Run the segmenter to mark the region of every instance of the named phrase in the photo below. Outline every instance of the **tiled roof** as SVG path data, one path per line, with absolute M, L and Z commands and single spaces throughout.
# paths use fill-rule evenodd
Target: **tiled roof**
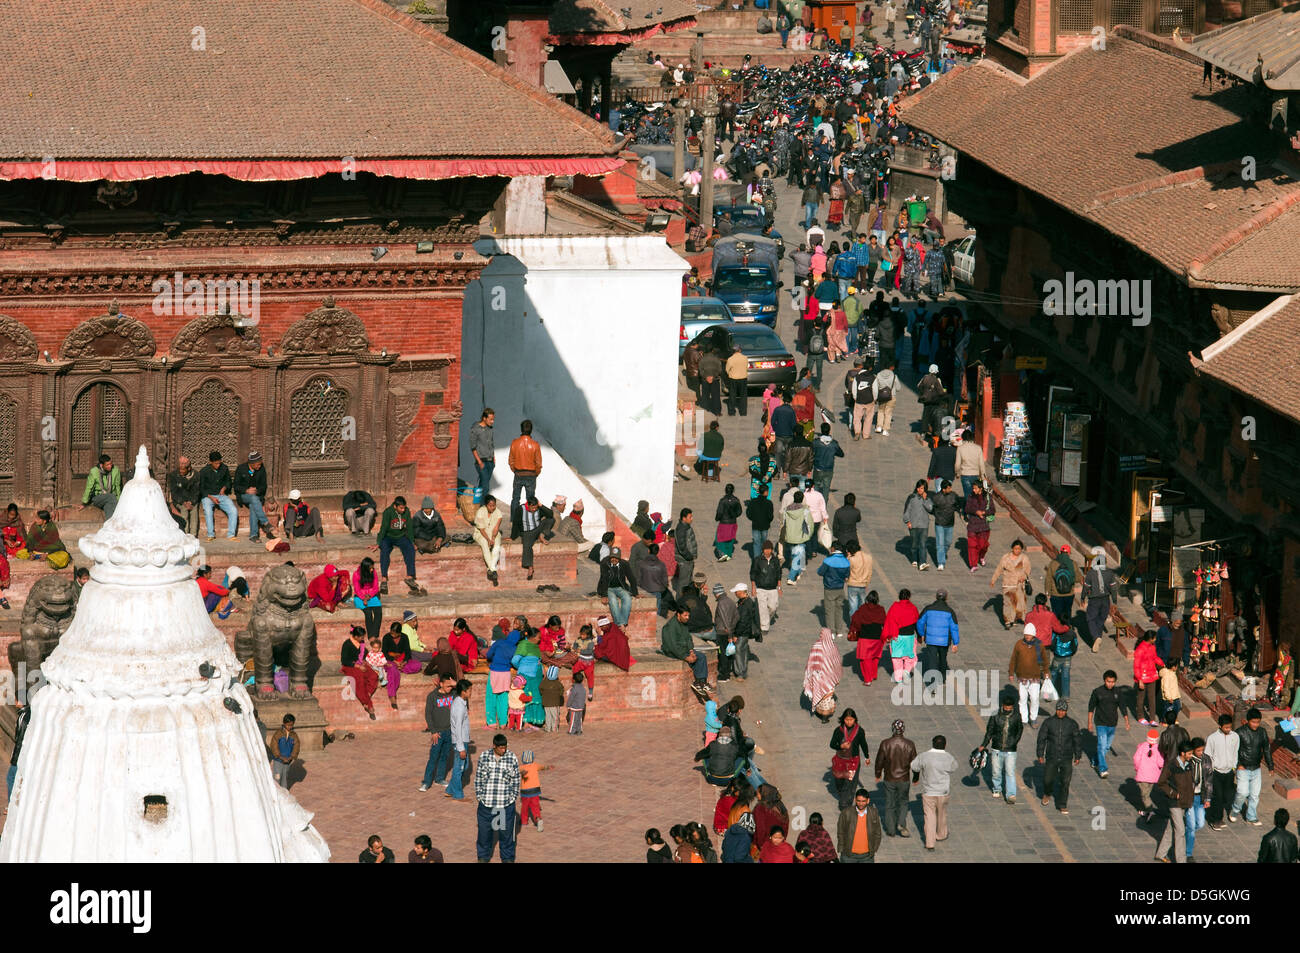
M 0 160 L 61 159 L 321 159 L 395 157 L 438 158 L 604 156 L 616 151 L 611 131 L 443 35 L 376 0 L 5 0 L 0 55 L 7 79 L 0 94 Z
M 549 24 L 551 33 L 556 35 L 601 32 L 620 33 L 639 32 L 656 25 L 667 24 L 687 18 L 695 18 L 697 11 L 696 5 L 682 0 L 559 0 L 550 12 Z
M 1258 77 L 1268 89 L 1300 91 L 1300 3 L 1293 3 L 1200 35 L 1189 43 L 1188 48 L 1193 54 L 1232 75 L 1251 82 Z
M 1192 269 L 1197 280 L 1241 284 L 1284 290 L 1300 289 L 1300 271 L 1275 255 L 1251 255 L 1238 274 L 1227 275 L 1213 264 L 1244 239 L 1260 249 L 1276 247 L 1296 233 L 1293 216 L 1282 214 L 1300 194 L 1300 182 L 1268 166 L 1266 158 L 1277 149 L 1267 132 L 1244 122 L 1256 95 L 1249 87 L 1234 87 L 1209 93 L 1201 83 L 1201 67 L 1184 54 L 1113 35 L 1104 50 L 1082 49 L 1066 56 L 1022 86 L 983 74 L 974 67 L 945 78 L 903 104 L 903 119 L 1022 186 L 1107 229 L 1182 276 Z M 1241 179 L 1244 156 L 1257 156 L 1256 182 Z
M 1294 344 L 1300 337 L 1300 295 L 1280 299 L 1251 318 L 1204 352 L 1200 361 L 1193 361 L 1198 371 L 1248 396 L 1252 399 L 1293 420 L 1300 421 L 1300 356 Z

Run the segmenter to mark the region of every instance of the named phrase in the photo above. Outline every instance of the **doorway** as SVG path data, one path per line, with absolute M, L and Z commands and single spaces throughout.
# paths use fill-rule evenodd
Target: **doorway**
M 72 487 L 76 488 L 98 461 L 99 455 L 106 452 L 125 474 L 130 462 L 127 457 L 130 440 L 130 406 L 124 392 L 117 386 L 107 382 L 96 382 L 84 389 L 73 403 L 70 440 L 70 465 L 72 472 Z

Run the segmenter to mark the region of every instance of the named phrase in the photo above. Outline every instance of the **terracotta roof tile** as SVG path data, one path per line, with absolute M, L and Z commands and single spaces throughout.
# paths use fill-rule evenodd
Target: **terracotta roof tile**
M 601 156 L 615 152 L 611 131 L 380 0 L 107 0 L 4 0 L 4 30 L 0 32 L 0 57 L 7 79 L 0 97 L 0 159 L 183 159 L 397 157 L 439 158 Z M 206 50 L 191 49 L 200 29 Z
M 1300 421 L 1300 353 L 1296 352 L 1295 341 L 1300 338 L 1300 295 L 1282 299 L 1258 313 L 1203 353 L 1203 360 L 1195 363 L 1198 371 L 1248 396 L 1252 399 L 1289 418 Z
M 1183 55 L 1113 35 L 1102 52 L 1085 48 L 1070 54 L 1022 86 L 980 75 L 974 67 L 939 82 L 904 105 L 904 119 L 1011 180 L 1108 229 L 1181 275 L 1198 260 L 1210 276 L 1209 260 L 1227 252 L 1215 240 L 1232 235 L 1272 203 L 1277 211 L 1288 207 L 1300 184 L 1268 168 L 1264 159 L 1276 149 L 1266 132 L 1242 122 L 1252 105 L 1254 91 L 1240 86 L 1206 94 L 1199 66 Z M 1259 286 L 1300 289 L 1300 275 L 1281 258 L 1262 255 L 1251 258 L 1251 277 Z M 1262 249 L 1280 246 L 1282 237 L 1262 239 L 1276 228 L 1294 236 L 1291 217 L 1281 215 L 1251 233 Z M 1261 156 L 1257 182 L 1241 181 L 1241 158 L 1248 155 Z M 1208 181 L 1202 169 L 1236 168 L 1236 174 Z

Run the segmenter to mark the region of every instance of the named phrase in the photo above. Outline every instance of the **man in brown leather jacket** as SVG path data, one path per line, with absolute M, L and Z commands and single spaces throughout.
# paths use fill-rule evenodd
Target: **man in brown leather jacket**
M 510 445 L 508 463 L 514 475 L 510 513 L 512 525 L 511 538 L 518 538 L 521 531 L 521 499 L 526 496 L 535 496 L 537 478 L 542 468 L 542 458 L 539 444 L 531 437 L 533 426 L 531 420 L 525 419 L 520 424 L 521 434 Z
M 892 735 L 881 742 L 876 755 L 875 776 L 877 780 L 883 779 L 886 801 L 883 823 L 885 836 L 911 837 L 906 825 L 907 807 L 910 796 L 910 764 L 917 756 L 917 750 L 913 742 L 904 737 L 904 721 L 895 719 L 892 726 Z

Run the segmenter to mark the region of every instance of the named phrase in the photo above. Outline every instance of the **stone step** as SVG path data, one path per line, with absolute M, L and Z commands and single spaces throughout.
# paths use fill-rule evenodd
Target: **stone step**
M 292 540 L 289 553 L 273 553 L 245 539 L 204 541 L 200 560 L 211 565 L 217 583 L 230 565 L 240 566 L 254 596 L 267 569 L 291 560 L 311 578 L 320 573 L 328 563 L 353 571 L 367 555 L 378 561 L 378 554 L 370 551 L 370 539 L 336 534 L 319 541 L 313 538 Z M 551 584 L 571 589 L 576 582 L 579 551 L 584 558 L 589 546 L 558 540 L 534 548 L 534 579 L 529 583 L 521 566 L 522 545 L 507 541 L 497 570 L 503 586 L 520 588 Z M 416 568 L 418 581 L 431 592 L 446 593 L 481 590 L 488 584 L 481 551 L 476 544 L 450 544 L 437 554 L 416 554 Z M 52 570 L 43 558 L 30 560 L 10 559 L 11 585 L 6 594 L 18 609 L 34 582 Z M 389 580 L 390 595 L 396 597 L 406 593 L 404 564 L 399 550 L 393 552 Z M 85 565 L 89 562 L 76 548 L 77 537 L 63 536 L 73 558 L 73 565 Z
M 588 706 L 586 719 L 593 722 L 679 719 L 699 707 L 690 688 L 690 674 L 681 662 L 651 653 L 633 654 L 637 661 L 627 673 L 606 662 L 597 662 L 595 674 L 595 701 Z M 434 679 L 421 675 L 403 675 L 398 694 L 399 710 L 389 707 L 386 688 L 380 687 L 374 697 L 375 720 L 371 720 L 345 686 L 343 676 L 323 670 L 315 679 L 313 694 L 321 705 L 331 730 L 374 731 L 424 731 L 424 700 L 434 687 Z M 476 688 L 470 707 L 472 732 L 481 747 L 484 743 L 486 672 L 476 672 L 467 676 Z M 567 688 L 572 683 L 569 674 L 564 672 L 560 678 Z
M 571 639 L 580 627 L 607 613 L 605 601 L 576 594 L 549 594 L 545 600 L 535 592 L 514 591 L 477 594 L 465 599 L 438 597 L 411 597 L 386 601 L 381 633 L 407 609 L 418 613 L 420 638 L 431 652 L 438 639 L 448 634 L 455 619 L 463 616 L 476 634 L 490 639 L 492 627 L 502 616 L 510 619 L 519 614 L 525 615 L 531 624 L 542 625 L 551 614 L 558 615 Z M 342 645 L 353 625 L 365 625 L 361 610 L 348 607 L 331 614 L 319 609 L 311 610 L 317 633 L 317 651 L 324 670 L 336 667 Z M 635 598 L 626 630 L 633 656 L 654 652 L 659 646 L 658 619 L 653 598 Z M 7 612 L 0 611 L 0 672 L 9 668 L 9 646 L 19 639 L 20 613 L 12 609 Z M 251 602 L 240 602 L 240 610 L 225 620 L 212 619 L 233 649 L 237 633 L 245 629 L 253 606 Z

